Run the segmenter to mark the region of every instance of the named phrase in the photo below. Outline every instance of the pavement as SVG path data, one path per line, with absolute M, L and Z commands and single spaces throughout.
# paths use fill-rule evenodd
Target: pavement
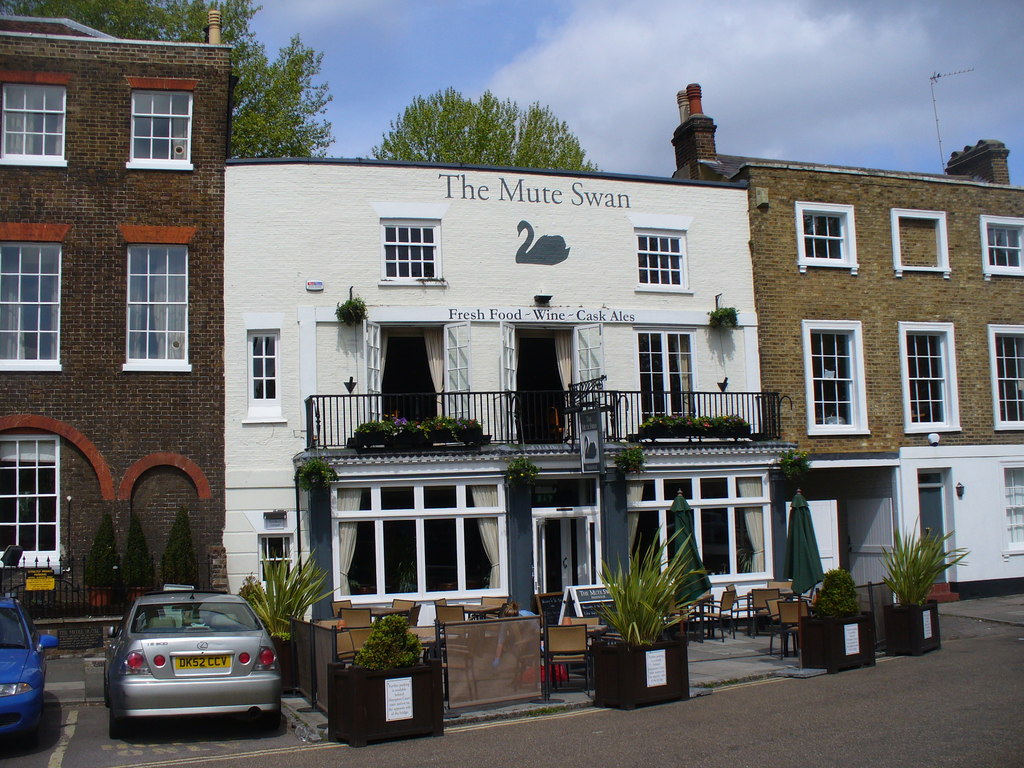
M 724 639 L 706 639 L 702 642 L 690 641 L 687 646 L 691 696 L 706 695 L 720 687 L 777 676 L 804 677 L 824 674 L 824 670 L 802 670 L 796 657 L 779 658 L 778 644 L 770 655 L 768 635 L 748 637 L 740 626 L 734 639 L 727 630 Z M 63 654 L 52 651 L 48 662 L 46 700 L 49 705 L 103 705 L 102 656 L 101 648 L 91 651 Z M 942 640 L 946 641 L 983 634 L 1007 626 L 1024 627 L 1024 594 L 968 600 L 940 604 Z M 556 691 L 551 700 L 530 701 L 450 713 L 447 722 L 463 724 L 545 715 L 593 706 L 592 698 L 583 691 Z M 299 695 L 286 695 L 282 700 L 283 711 L 291 726 L 302 739 L 313 742 L 326 738 L 327 717 Z

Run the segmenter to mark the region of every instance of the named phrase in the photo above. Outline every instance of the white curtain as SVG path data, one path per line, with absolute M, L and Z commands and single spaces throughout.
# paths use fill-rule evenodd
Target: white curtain
M 500 560 L 498 520 L 495 516 L 486 518 L 478 518 L 477 523 L 482 544 L 491 566 L 488 584 L 490 588 L 496 588 L 500 586 Z M 498 503 L 498 491 L 496 485 L 469 486 L 470 499 L 474 507 L 496 507 Z
M 753 551 L 753 555 L 751 563 L 751 572 L 760 572 L 765 570 L 764 551 L 763 509 L 752 507 L 743 510 L 746 529 Z
M 573 335 L 571 330 L 566 331 L 559 331 L 555 333 L 555 345 L 557 365 L 563 389 L 567 389 L 572 380 Z
M 339 594 L 343 596 L 350 595 L 351 591 L 349 572 L 354 554 L 357 536 L 358 526 L 357 521 L 344 521 L 339 524 L 338 543 L 339 573 Z M 338 492 L 338 503 L 339 511 L 355 511 L 359 509 L 363 489 L 355 488 L 340 488 Z
M 642 500 L 643 494 L 644 481 L 632 479 L 627 481 L 627 510 L 637 504 Z M 627 511 L 628 535 L 629 551 L 632 551 L 636 539 L 639 520 L 639 511 Z
M 425 328 L 424 333 L 424 339 L 429 369 L 435 392 L 442 392 L 444 388 L 444 349 L 443 328 Z

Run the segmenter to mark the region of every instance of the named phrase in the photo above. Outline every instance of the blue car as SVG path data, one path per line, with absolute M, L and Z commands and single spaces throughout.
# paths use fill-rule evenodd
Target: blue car
M 58 647 L 57 636 L 39 633 L 17 599 L 0 597 L 0 737 L 14 736 L 25 746 L 36 746 L 42 708 L 45 676 L 45 649 Z

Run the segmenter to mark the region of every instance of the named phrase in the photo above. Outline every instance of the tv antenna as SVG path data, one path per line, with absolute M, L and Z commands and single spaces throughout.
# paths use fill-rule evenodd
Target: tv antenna
M 945 158 L 942 146 L 942 142 L 937 111 L 937 107 L 934 87 L 936 82 L 941 78 L 967 73 L 974 71 L 973 67 L 967 69 L 946 73 L 942 73 L 934 72 L 930 77 L 930 84 L 936 128 L 940 158 L 940 167 L 944 172 L 946 167 Z

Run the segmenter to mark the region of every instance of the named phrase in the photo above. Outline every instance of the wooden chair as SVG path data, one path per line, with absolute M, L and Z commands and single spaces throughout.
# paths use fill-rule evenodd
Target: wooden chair
M 771 589 L 779 589 L 780 592 L 789 593 L 792 591 L 792 580 L 769 580 L 766 584 L 766 588 Z
M 355 628 L 357 629 L 345 630 L 337 632 L 336 651 L 338 661 L 344 663 L 352 663 L 357 653 L 362 648 L 370 634 L 370 628 Z
M 392 608 L 399 608 L 408 611 L 416 606 L 416 601 L 412 600 L 395 598 L 392 602 Z
M 768 600 L 777 600 L 781 597 L 779 589 L 756 588 L 752 589 L 748 597 L 748 611 L 750 623 L 750 636 L 755 636 L 758 632 L 758 622 L 769 616 L 768 605 Z
M 552 688 L 556 687 L 556 679 L 554 673 L 554 664 L 565 664 L 567 672 L 571 665 L 583 664 L 585 691 L 590 691 L 590 657 L 587 639 L 587 628 L 584 624 L 571 625 L 549 626 L 546 633 L 544 650 L 547 678 Z
M 435 605 L 435 611 L 436 619 L 439 623 L 443 624 L 451 622 L 460 622 L 466 620 L 466 615 L 465 606 L 461 605 L 455 605 L 451 606 L 445 605 Z
M 742 618 L 743 610 L 735 588 L 735 587 L 725 589 L 718 601 L 712 600 L 704 609 L 704 618 L 711 623 L 716 624 L 721 634 L 721 640 L 724 642 L 726 620 L 730 623 L 731 634 L 734 639 L 737 619 Z M 711 636 L 713 640 L 713 630 Z
M 367 628 L 371 626 L 372 622 L 372 614 L 370 608 L 340 608 L 340 617 L 345 623 L 347 629 L 360 628 Z
M 338 600 L 332 601 L 332 614 L 336 617 L 340 617 L 340 610 L 343 608 L 352 608 L 352 601 L 349 599 L 344 599 L 342 600 Z
M 788 649 L 788 640 L 792 637 L 795 649 L 799 649 L 799 623 L 802 616 L 808 615 L 809 611 L 807 602 L 802 600 L 787 600 L 777 602 L 778 612 L 777 622 L 773 626 L 773 631 L 770 640 L 769 655 L 773 654 L 774 634 L 780 634 L 780 657 L 786 657 Z
M 445 598 L 439 598 L 434 601 L 435 606 L 436 605 L 445 606 L 447 605 L 447 599 Z
M 421 607 L 419 604 L 415 604 L 409 611 L 408 616 L 408 624 L 410 628 L 414 627 L 418 624 Z

